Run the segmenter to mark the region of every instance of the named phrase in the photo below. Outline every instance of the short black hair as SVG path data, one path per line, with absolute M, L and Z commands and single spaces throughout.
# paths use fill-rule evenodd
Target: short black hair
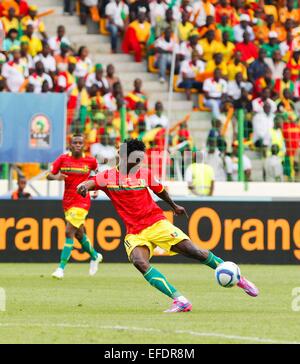
M 120 145 L 121 152 L 123 148 L 127 148 L 127 156 L 129 156 L 132 152 L 139 151 L 145 152 L 146 148 L 146 147 L 143 141 L 136 139 L 127 139 Z
M 87 48 L 86 46 L 80 46 L 80 47 L 77 54 L 78 56 L 82 56 L 81 55 L 83 51 L 83 50 Z
M 18 30 L 16 28 L 12 28 L 8 31 L 7 36 L 9 36 L 13 33 L 17 33 L 18 35 Z
M 17 179 L 18 184 L 20 181 L 25 180 L 27 183 L 27 180 L 25 176 L 26 175 L 20 174 L 18 174 Z

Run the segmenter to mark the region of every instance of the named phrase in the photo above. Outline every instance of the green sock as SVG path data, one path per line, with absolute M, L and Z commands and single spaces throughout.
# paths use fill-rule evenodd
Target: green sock
M 74 242 L 73 239 L 69 238 L 66 238 L 66 241 L 63 249 L 61 255 L 60 259 L 60 263 L 59 267 L 63 269 L 64 269 L 70 258 L 73 247 Z
M 182 295 L 169 283 L 164 275 L 159 272 L 156 268 L 152 267 L 151 266 L 145 274 L 144 273 L 144 278 L 153 286 L 160 291 L 166 295 L 174 299 L 176 297 L 178 297 Z
M 92 260 L 96 260 L 98 255 L 98 254 L 94 248 L 92 246 L 86 234 L 84 234 L 82 240 L 81 239 L 80 243 L 82 246 L 84 251 L 90 254 Z
M 201 263 L 213 268 L 211 269 L 216 269 L 218 265 L 224 262 L 222 259 L 216 256 L 210 251 L 209 252 L 208 258 L 204 261 Z

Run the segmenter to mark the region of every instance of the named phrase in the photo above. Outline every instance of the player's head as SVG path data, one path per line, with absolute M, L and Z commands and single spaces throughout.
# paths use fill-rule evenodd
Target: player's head
M 18 186 L 19 190 L 23 191 L 26 187 L 27 181 L 25 177 L 23 176 L 19 176 L 18 179 Z
M 145 144 L 141 141 L 137 139 L 126 139 L 120 146 L 119 157 L 120 155 L 120 164 L 125 165 L 126 165 L 127 169 L 127 171 L 130 171 L 141 165 L 144 159 L 145 155 L 145 148 L 146 150 Z
M 84 139 L 83 135 L 79 133 L 75 133 L 71 138 L 70 145 L 70 149 L 72 153 L 73 156 L 78 157 L 82 155 L 84 147 Z

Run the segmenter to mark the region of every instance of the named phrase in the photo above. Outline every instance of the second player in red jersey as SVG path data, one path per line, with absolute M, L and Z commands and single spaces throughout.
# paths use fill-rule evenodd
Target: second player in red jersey
M 74 135 L 71 140 L 70 148 L 70 152 L 59 156 L 53 164 L 50 172 L 47 176 L 48 180 L 53 180 L 64 181 L 65 185 L 65 189 L 63 199 L 63 207 L 65 214 L 65 218 L 67 222 L 66 227 L 66 240 L 65 245 L 61 254 L 60 264 L 56 271 L 51 275 L 55 278 L 62 279 L 64 275 L 64 270 L 67 263 L 70 258 L 74 243 L 74 237 L 76 237 L 85 251 L 89 253 L 91 257 L 90 268 L 90 275 L 94 275 L 98 269 L 98 264 L 102 259 L 102 255 L 96 252 L 92 246 L 85 232 L 84 223 L 90 207 L 91 202 L 89 193 L 85 197 L 80 196 L 76 193 L 77 185 L 87 180 L 90 176 L 91 172 L 96 172 L 98 164 L 95 158 L 87 156 L 83 153 L 84 143 L 83 135 Z
M 96 171 L 98 164 L 96 159 L 92 157 L 87 156 L 83 153 L 79 158 L 75 158 L 72 154 L 72 152 L 69 152 L 58 157 L 54 163 L 52 164 L 51 173 L 55 175 L 61 173 L 66 176 L 65 180 L 65 189 L 63 199 L 63 207 L 65 212 L 72 207 L 76 207 L 84 209 L 88 211 L 91 203 L 89 193 L 86 197 L 78 196 L 76 191 L 77 185 L 88 179 L 92 171 Z

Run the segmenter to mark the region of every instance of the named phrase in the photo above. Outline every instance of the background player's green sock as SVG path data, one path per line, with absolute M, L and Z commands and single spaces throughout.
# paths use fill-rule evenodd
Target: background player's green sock
M 60 263 L 59 267 L 63 269 L 64 269 L 70 258 L 73 247 L 74 242 L 73 239 L 69 238 L 66 238 L 66 241 L 63 249 L 61 255 L 60 259 Z
M 98 256 L 98 254 L 94 248 L 92 247 L 91 243 L 88 238 L 86 234 L 84 234 L 82 239 L 83 240 L 79 241 L 82 246 L 84 251 L 90 254 L 92 260 L 96 260 Z
M 222 259 L 216 256 L 210 251 L 209 252 L 208 258 L 205 261 L 201 262 L 201 263 L 210 267 L 213 269 L 216 269 L 218 265 L 224 262 Z
M 180 292 L 179 292 L 169 283 L 164 275 L 159 272 L 156 268 L 152 267 L 151 266 L 145 274 L 144 273 L 144 278 L 153 286 L 160 291 L 166 295 L 174 299 L 176 297 L 177 297 L 181 296 Z

